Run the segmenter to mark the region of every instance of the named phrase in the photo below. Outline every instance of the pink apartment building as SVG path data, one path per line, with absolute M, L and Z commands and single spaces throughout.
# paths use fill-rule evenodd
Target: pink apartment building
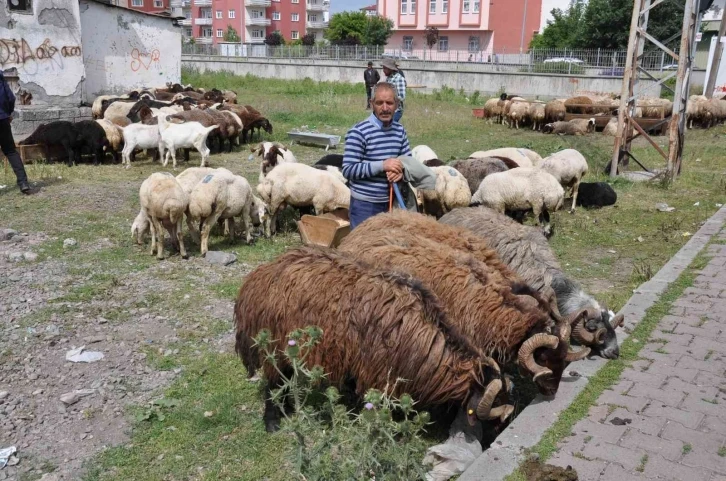
M 518 53 L 521 49 L 526 50 L 533 35 L 539 31 L 542 4 L 541 0 L 378 0 L 377 13 L 393 20 L 395 32 L 386 44 L 390 48 L 399 49 L 417 54 L 428 48 L 424 37 L 425 29 L 431 25 L 439 29 L 439 41 L 432 50 L 442 52 L 452 50 L 483 54 L 500 53 Z
M 329 9 L 329 0 L 129 0 L 129 8 L 156 13 L 169 10 L 175 16 L 185 17 L 181 22 L 184 38 L 194 38 L 197 44 L 215 44 L 224 41 L 224 36 L 230 26 L 235 29 L 243 44 L 262 44 L 269 33 L 279 31 L 287 41 L 295 40 L 309 33 L 315 33 L 317 41 L 322 39 L 324 30 L 328 26 L 327 17 Z

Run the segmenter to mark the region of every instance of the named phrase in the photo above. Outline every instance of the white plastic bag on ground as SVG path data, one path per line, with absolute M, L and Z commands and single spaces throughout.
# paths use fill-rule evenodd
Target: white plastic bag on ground
M 104 358 L 104 354 L 97 351 L 84 351 L 85 345 L 80 347 L 66 352 L 66 360 L 77 363 L 78 362 L 83 362 L 90 363 L 98 361 Z
M 460 409 L 455 420 L 450 429 L 448 439 L 443 443 L 429 448 L 424 459 L 424 464 L 433 464 L 433 468 L 426 475 L 426 481 L 445 481 L 454 476 L 462 473 L 482 454 L 482 450 L 480 441 L 482 437 L 482 426 L 478 423 L 473 427 L 468 424 L 464 410 Z

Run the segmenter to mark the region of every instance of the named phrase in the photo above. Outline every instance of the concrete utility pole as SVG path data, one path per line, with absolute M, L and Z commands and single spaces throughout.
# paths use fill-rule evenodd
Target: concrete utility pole
M 715 89 L 715 85 L 722 58 L 724 45 L 722 40 L 726 34 L 726 10 L 723 11 L 722 16 L 713 58 L 711 63 L 711 67 L 705 93 L 705 96 L 711 98 Z

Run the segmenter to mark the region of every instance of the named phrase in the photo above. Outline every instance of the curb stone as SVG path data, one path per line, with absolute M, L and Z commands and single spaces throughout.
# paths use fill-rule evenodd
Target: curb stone
M 571 377 L 568 370 L 564 373 L 556 398 L 549 400 L 539 394 L 532 402 L 498 437 L 490 447 L 479 456 L 459 478 L 459 481 L 499 481 L 513 473 L 526 458 L 525 451 L 538 443 L 544 434 L 557 420 L 562 412 L 567 409 L 577 396 L 587 385 L 589 378 L 593 376 L 608 362 L 604 359 L 599 358 L 589 361 L 581 361 L 570 366 L 579 373 L 579 377 Z M 680 276 L 709 242 L 721 229 L 726 221 L 726 207 L 721 207 L 698 231 L 658 272 L 652 279 L 638 287 L 632 296 L 619 312 L 625 315 L 625 329 L 616 330 L 619 346 L 626 339 L 635 327 L 645 316 L 647 310 L 653 306 L 668 286 Z

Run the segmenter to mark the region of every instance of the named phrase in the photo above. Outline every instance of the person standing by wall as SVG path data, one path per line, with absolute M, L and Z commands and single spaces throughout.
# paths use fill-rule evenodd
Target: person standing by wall
M 371 93 L 372 89 L 380 80 L 380 75 L 378 71 L 373 67 L 373 62 L 369 60 L 367 69 L 364 72 L 364 79 L 366 90 L 367 100 L 367 104 L 366 109 L 371 109 Z
M 386 59 L 382 61 L 383 71 L 386 76 L 386 81 L 394 86 L 397 94 L 398 106 L 393 119 L 394 121 L 399 122 L 402 117 L 404 108 L 404 103 L 406 95 L 406 87 L 407 83 L 405 77 L 401 75 L 394 60 L 390 59 Z
M 0 71 L 0 148 L 5 156 L 7 157 L 16 177 L 18 186 L 21 192 L 30 195 L 31 191 L 23 163 L 16 149 L 11 127 L 12 117 L 16 100 L 15 96 L 7 83 L 1 70 Z

